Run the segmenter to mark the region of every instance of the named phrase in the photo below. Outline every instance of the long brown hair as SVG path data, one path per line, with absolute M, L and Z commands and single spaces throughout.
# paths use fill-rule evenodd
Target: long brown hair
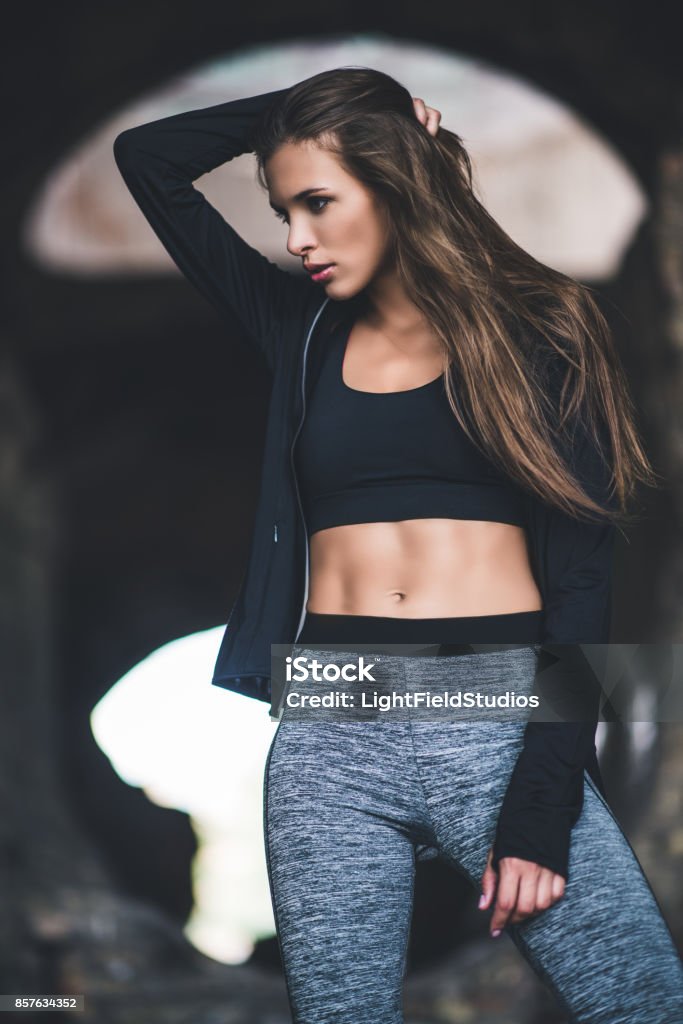
M 455 417 L 474 443 L 511 477 L 543 501 L 579 518 L 631 521 L 628 503 L 639 481 L 651 485 L 657 478 L 639 441 L 631 396 L 608 324 L 587 286 L 539 262 L 517 245 L 493 219 L 475 195 L 470 158 L 457 134 L 441 127 L 433 137 L 416 118 L 410 92 L 390 76 L 370 68 L 349 66 L 320 73 L 293 86 L 261 118 L 251 134 L 259 184 L 267 190 L 264 168 L 268 159 L 282 143 L 312 140 L 336 155 L 344 169 L 372 191 L 390 218 L 390 252 L 406 294 L 431 325 L 443 343 L 446 392 Z M 577 423 L 603 462 L 603 480 L 609 479 L 609 496 L 602 486 L 594 498 L 575 475 L 571 460 L 577 449 Z M 453 388 L 452 372 L 458 375 L 458 392 Z

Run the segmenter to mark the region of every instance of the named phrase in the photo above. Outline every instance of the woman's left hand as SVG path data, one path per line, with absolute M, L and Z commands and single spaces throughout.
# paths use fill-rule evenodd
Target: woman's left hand
M 428 107 L 421 98 L 413 98 L 413 104 L 416 117 L 426 128 L 430 135 L 435 136 L 439 128 L 439 123 L 441 119 L 441 112 L 434 108 Z
M 536 912 L 547 909 L 563 896 L 566 882 L 563 876 L 530 861 L 514 857 L 504 857 L 499 860 L 500 879 L 492 866 L 493 847 L 488 852 L 487 864 L 482 877 L 481 888 L 482 896 L 478 908 L 486 911 L 491 905 L 495 893 L 496 897 L 495 909 L 490 924 L 490 934 L 495 938 L 507 924 L 517 924 Z

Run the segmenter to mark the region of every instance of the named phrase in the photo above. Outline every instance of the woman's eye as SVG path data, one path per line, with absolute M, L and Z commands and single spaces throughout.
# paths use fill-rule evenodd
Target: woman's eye
M 309 197 L 308 202 L 309 204 L 322 203 L 323 205 L 319 207 L 313 206 L 311 208 L 311 212 L 316 213 L 321 213 L 329 203 L 331 200 L 325 197 Z M 288 224 L 289 222 L 286 214 L 280 211 L 274 211 L 274 215 L 283 223 Z
M 312 203 L 321 202 L 325 204 L 325 206 L 318 208 L 314 208 L 313 212 L 321 212 L 330 201 L 328 198 L 322 197 L 310 197 L 308 201 Z

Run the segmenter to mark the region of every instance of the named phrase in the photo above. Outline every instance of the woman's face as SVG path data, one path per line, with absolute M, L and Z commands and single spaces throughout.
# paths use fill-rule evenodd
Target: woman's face
M 312 142 L 282 144 L 267 161 L 264 170 L 271 205 L 288 226 L 287 250 L 301 259 L 303 266 L 333 264 L 331 273 L 318 283 L 332 299 L 350 299 L 387 269 L 388 234 L 385 217 L 372 192 L 342 167 L 336 156 Z

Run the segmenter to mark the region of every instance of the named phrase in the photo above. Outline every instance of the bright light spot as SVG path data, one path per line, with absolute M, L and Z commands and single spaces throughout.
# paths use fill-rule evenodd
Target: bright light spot
M 262 805 L 263 770 L 268 749 L 278 724 L 269 717 L 269 705 L 210 684 L 210 680 L 223 628 L 205 631 L 164 645 L 129 672 L 97 703 L 90 717 L 94 736 L 119 776 L 129 785 L 141 787 L 152 802 L 188 812 L 200 844 L 193 866 L 195 907 L 184 931 L 191 942 L 204 953 L 223 962 L 239 963 L 250 955 L 256 938 L 275 934 L 263 846 Z

